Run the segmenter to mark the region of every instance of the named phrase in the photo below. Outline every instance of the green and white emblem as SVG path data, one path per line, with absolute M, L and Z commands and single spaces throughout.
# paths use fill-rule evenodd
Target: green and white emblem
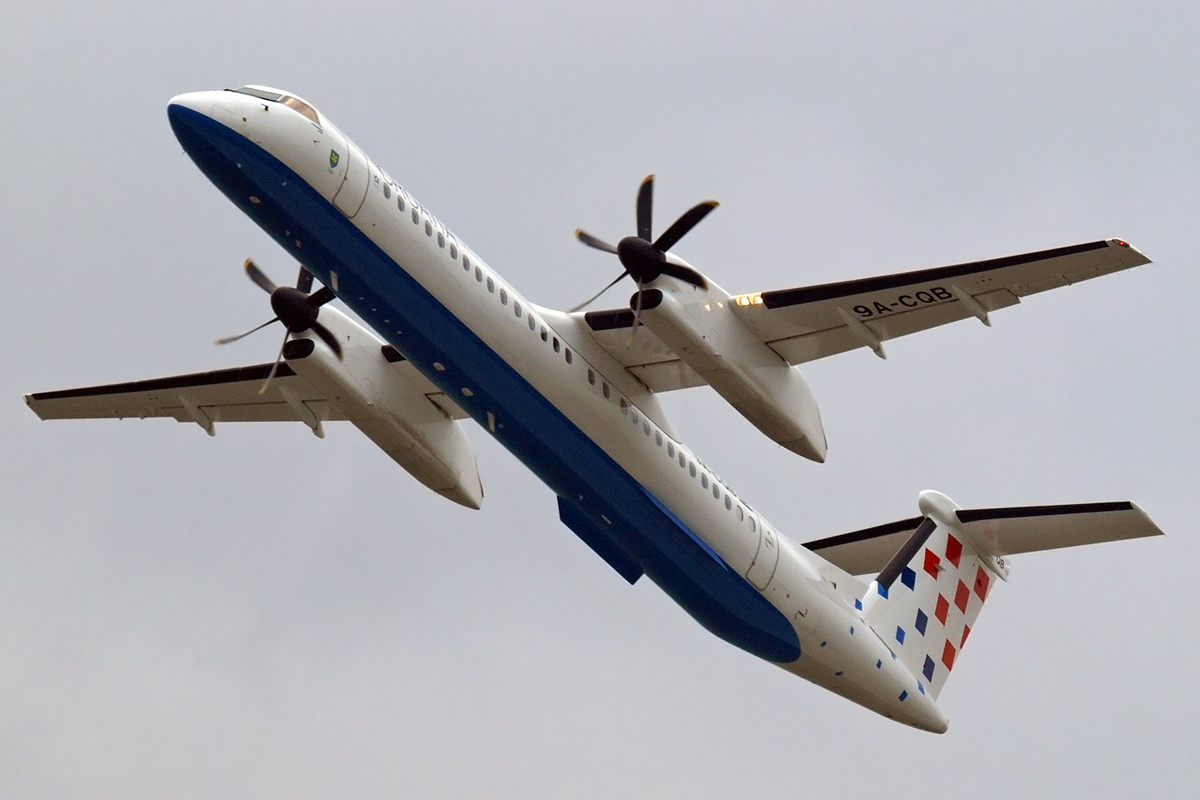
M 340 160 L 340 156 L 336 151 L 331 149 L 329 159 L 330 168 L 335 170 Z

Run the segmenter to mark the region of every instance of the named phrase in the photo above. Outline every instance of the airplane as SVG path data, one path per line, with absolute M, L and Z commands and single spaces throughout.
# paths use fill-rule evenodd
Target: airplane
M 1008 579 L 1013 554 L 1158 535 L 1163 531 L 1132 501 L 965 510 L 937 491 L 922 492 L 914 518 L 801 544 L 790 540 L 680 440 L 659 400 L 659 393 L 708 385 L 770 440 L 807 459 L 823 462 L 828 445 L 817 404 L 797 365 L 863 347 L 885 358 L 885 341 L 972 317 L 982 322 L 1031 294 L 1151 263 L 1123 239 L 1108 239 L 990 260 L 792 289 L 730 294 L 671 250 L 717 203 L 700 203 L 654 237 L 652 176 L 637 191 L 636 232 L 614 244 L 577 230 L 581 243 L 616 256 L 623 271 L 609 286 L 630 277 L 637 289 L 627 309 L 563 312 L 537 306 L 520 293 L 310 103 L 287 91 L 254 84 L 236 89 L 182 94 L 168 101 L 168 120 L 183 149 L 215 186 L 301 264 L 296 286 L 278 286 L 250 260 L 245 272 L 269 296 L 274 317 L 286 330 L 276 362 L 211 372 L 26 395 L 26 402 L 41 419 L 166 417 L 198 425 L 212 436 L 219 422 L 297 420 L 322 437 L 326 422 L 348 420 L 418 481 L 456 504 L 480 509 L 484 492 L 464 420 L 476 422 L 554 491 L 562 523 L 631 585 L 645 575 L 709 632 L 741 649 L 900 723 L 941 734 L 949 723 L 936 702 L 994 584 Z M 336 298 L 353 310 L 368 328 L 328 303 Z

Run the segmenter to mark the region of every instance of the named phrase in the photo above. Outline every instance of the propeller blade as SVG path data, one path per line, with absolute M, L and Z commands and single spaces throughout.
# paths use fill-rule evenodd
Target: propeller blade
M 324 287 L 320 290 L 307 298 L 309 304 L 315 308 L 319 308 L 337 297 L 329 287 Z
M 271 279 L 264 274 L 251 259 L 248 258 L 245 263 L 245 270 L 250 279 L 257 285 L 269 294 L 273 292 L 277 287 Z
M 241 339 L 275 322 L 280 321 L 278 317 L 276 317 L 244 333 L 237 335 L 214 340 L 216 345 L 225 345 Z
M 685 213 L 679 218 L 654 242 L 653 246 L 662 253 L 669 250 L 718 205 L 717 201 L 706 201 L 697 205 Z
M 639 188 L 637 200 L 637 220 L 638 236 L 646 241 L 651 241 L 654 175 L 652 174 L 646 177 Z
M 313 282 L 313 275 L 302 265 L 297 279 L 296 288 L 307 294 L 311 291 Z
M 592 297 L 580 304 L 568 310 L 568 313 L 574 313 L 581 310 L 593 302 L 622 279 L 629 274 L 627 270 L 621 273 L 617 278 L 612 281 Z
M 708 289 L 708 285 L 705 279 L 701 274 L 690 268 L 668 263 L 661 266 L 661 273 L 675 278 L 704 290 Z
M 259 396 L 265 394 L 272 380 L 275 376 L 283 357 L 284 350 L 289 338 L 289 332 L 285 331 L 284 339 L 276 359 L 263 385 L 258 392 Z
M 617 254 L 617 248 L 589 234 L 581 229 L 577 229 L 576 236 L 583 244 L 596 249 L 613 254 Z
M 639 279 L 637 282 L 637 291 L 633 322 L 629 339 L 627 343 L 627 347 L 632 346 L 638 328 L 640 324 L 640 316 L 642 308 L 643 296 L 643 282 Z
M 320 323 L 314 321 L 311 326 L 311 330 L 318 335 L 335 354 L 339 360 L 343 360 L 343 352 L 339 341 L 327 328 Z

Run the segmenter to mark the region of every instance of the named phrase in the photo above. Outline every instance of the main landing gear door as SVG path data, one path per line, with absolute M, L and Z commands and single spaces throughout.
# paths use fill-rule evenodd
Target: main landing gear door
M 333 138 L 335 143 L 331 150 L 330 159 L 330 170 L 343 171 L 343 180 L 333 199 L 335 206 L 349 218 L 354 218 L 361 208 L 365 198 L 369 180 L 369 168 L 367 160 L 362 151 L 347 138 L 339 136 Z

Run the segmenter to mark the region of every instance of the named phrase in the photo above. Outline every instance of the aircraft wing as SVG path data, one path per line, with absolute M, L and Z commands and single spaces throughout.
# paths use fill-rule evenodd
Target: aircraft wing
M 882 357 L 884 341 L 971 317 L 990 323 L 989 313 L 1016 304 L 1029 295 L 1150 263 L 1142 253 L 1121 240 L 1106 240 L 976 262 L 814 286 L 746 294 L 733 297 L 733 311 L 741 321 L 788 364 L 796 365 L 861 347 L 869 347 Z M 706 383 L 648 328 L 641 326 L 631 337 L 632 310 L 591 311 L 583 315 L 593 337 L 617 360 L 652 390 L 658 392 L 701 386 Z
M 42 420 L 57 419 L 134 418 L 169 417 L 181 422 L 196 422 L 212 435 L 214 422 L 277 421 L 303 421 L 313 426 L 316 420 L 341 419 L 322 396 L 313 390 L 286 363 L 282 363 L 265 394 L 258 394 L 272 366 L 267 364 L 133 382 L 38 393 L 26 395 L 26 403 Z
M 974 316 L 987 323 L 989 312 L 1019 303 L 1026 296 L 1149 263 L 1149 259 L 1122 240 L 1106 240 L 988 260 L 829 284 L 736 296 L 734 310 L 738 317 L 789 364 L 795 365 L 867 345 L 883 356 L 881 342 Z
M 264 393 L 258 394 L 273 365 L 262 364 L 217 371 L 124 383 L 29 394 L 25 399 L 30 408 L 43 420 L 57 419 L 138 418 L 167 417 L 182 422 L 194 422 L 213 435 L 215 422 L 301 421 L 319 433 L 319 421 L 341 421 L 347 418 L 284 362 Z M 467 416 L 406 360 L 388 366 L 402 372 L 405 380 L 422 391 L 455 419 Z
M 1129 501 L 1070 505 L 1017 507 L 987 509 L 959 509 L 956 513 L 960 525 L 988 541 L 995 542 L 1000 553 L 1008 555 L 1128 539 L 1162 535 L 1161 531 L 1139 506 Z M 804 546 L 852 575 L 877 574 L 908 540 L 924 518 L 913 518 L 805 543 Z

